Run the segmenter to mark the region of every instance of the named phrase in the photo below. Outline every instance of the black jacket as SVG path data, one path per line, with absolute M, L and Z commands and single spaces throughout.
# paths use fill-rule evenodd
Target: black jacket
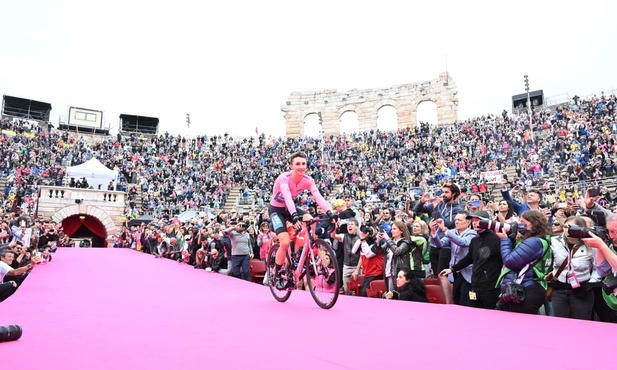
M 500 238 L 492 231 L 486 230 L 471 240 L 469 248 L 469 253 L 456 264 L 452 266 L 453 273 L 473 264 L 472 271 L 471 284 L 474 291 L 488 291 L 496 289 L 496 284 L 500 274 L 503 263 L 501 256 L 501 243 Z
M 424 302 L 429 302 L 426 296 L 426 290 L 424 284 L 418 280 L 414 281 L 412 281 L 406 284 L 400 289 L 396 288 L 394 292 L 393 299 L 409 301 Z

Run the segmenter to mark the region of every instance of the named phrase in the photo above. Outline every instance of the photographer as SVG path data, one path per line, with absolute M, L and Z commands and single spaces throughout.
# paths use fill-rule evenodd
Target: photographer
M 375 244 L 375 239 L 373 236 L 373 230 L 370 226 L 362 225 L 359 232 L 360 238 L 357 240 L 352 249 L 352 253 L 356 254 L 359 249 L 360 251 L 360 258 L 356 268 L 352 274 L 352 279 L 356 280 L 361 270 L 364 277 L 360 291 L 360 296 L 367 297 L 367 293 L 366 292 L 370 285 L 370 282 L 376 280 L 383 279 L 383 273 L 384 269 L 383 262 L 383 254 L 376 254 L 373 249 Z
M 501 286 L 501 293 L 497 308 L 506 311 L 533 314 L 537 314 L 539 309 L 545 302 L 546 281 L 544 280 L 547 270 L 551 268 L 552 253 L 547 239 L 551 233 L 551 229 L 546 218 L 542 212 L 535 210 L 527 210 L 520 217 L 516 237 L 516 245 L 512 247 L 512 240 L 503 232 L 496 233 L 501 240 L 501 254 L 504 265 L 498 282 Z
M 565 222 L 563 234 L 551 238 L 551 247 L 553 254 L 553 264 L 552 272 L 548 279 L 549 287 L 552 291 L 551 298 L 554 315 L 559 317 L 590 320 L 594 301 L 594 295 L 588 284 L 591 277 L 594 254 L 593 250 L 581 241 L 587 226 L 585 220 L 580 217 L 568 217 Z
M 584 238 L 583 240 L 588 246 L 596 249 L 594 265 L 599 276 L 605 278 L 603 287 L 597 291 L 601 293 L 604 299 L 610 308 L 617 311 L 617 279 L 614 278 L 617 271 L 617 255 L 607 244 L 601 237 L 593 233 L 589 233 L 590 238 Z M 613 246 L 617 245 L 617 216 L 613 214 L 606 222 L 606 228 L 608 232 L 609 241 Z M 598 312 L 597 301 L 593 308 L 603 322 L 616 322 L 615 314 L 613 311 L 612 315 L 602 315 Z
M 485 211 L 479 211 L 470 215 L 473 229 L 477 232 L 478 236 L 473 238 L 469 245 L 469 252 L 459 262 L 455 264 L 449 269 L 442 271 L 439 275 L 447 275 L 463 269 L 472 265 L 471 285 L 468 306 L 477 308 L 494 309 L 499 299 L 500 289 L 495 287 L 503 264 L 501 256 L 501 247 L 499 237 L 492 231 L 482 226 L 481 220 L 490 220 L 490 215 Z

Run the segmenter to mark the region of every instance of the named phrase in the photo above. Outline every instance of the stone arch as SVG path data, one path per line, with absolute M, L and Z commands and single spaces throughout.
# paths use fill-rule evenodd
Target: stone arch
M 419 101 L 416 106 L 416 114 L 417 112 L 416 120 L 413 124 L 415 125 L 419 125 L 419 123 L 418 119 L 420 118 L 419 115 L 421 114 L 417 113 L 420 111 L 419 109 L 422 104 L 423 106 L 423 103 L 432 103 L 435 105 L 435 109 L 437 107 L 437 103 L 435 101 L 428 99 L 422 99 L 424 100 Z M 436 111 L 435 113 L 437 113 Z
M 345 127 L 348 128 L 349 117 L 353 117 L 354 125 L 355 126 L 351 128 L 353 129 L 347 132 L 351 133 L 356 132 L 359 128 L 360 121 L 358 115 L 355 110 L 348 109 L 343 112 L 340 116 L 339 121 L 339 127 L 343 127 L 343 124 L 345 124 Z M 344 117 L 348 117 L 347 122 L 344 122 Z M 343 134 L 343 130 L 339 130 L 341 134 L 342 132 Z
M 105 228 L 106 236 L 109 245 L 109 240 L 112 235 L 119 234 L 119 228 L 109 214 L 100 208 L 82 203 L 65 207 L 54 213 L 51 217 L 52 220 L 60 224 L 61 224 L 64 219 L 70 216 L 82 214 L 86 214 L 99 220 Z
M 415 124 L 417 120 L 417 106 L 422 101 L 429 100 L 435 102 L 437 108 L 438 124 L 446 124 L 455 122 L 458 118 L 458 102 L 456 85 L 447 72 L 440 74 L 438 78 L 421 83 L 398 85 L 383 89 L 352 90 L 340 93 L 336 90 L 327 90 L 307 92 L 292 92 L 282 109 L 286 122 L 286 136 L 291 137 L 303 136 L 303 120 L 308 113 L 321 112 L 323 121 L 322 126 L 325 135 L 340 135 L 340 119 L 343 113 L 350 110 L 354 111 L 358 115 L 359 125 L 359 131 L 368 131 L 377 127 L 377 112 L 383 105 L 392 105 L 397 111 L 398 129 L 405 128 Z
M 377 120 L 377 126 L 380 131 L 394 131 L 398 130 L 398 111 L 393 105 L 389 104 L 383 104 L 376 110 Z M 394 126 L 390 127 L 390 120 L 386 120 L 385 117 L 389 116 L 391 111 L 394 115 Z M 383 127 L 385 122 L 389 127 Z

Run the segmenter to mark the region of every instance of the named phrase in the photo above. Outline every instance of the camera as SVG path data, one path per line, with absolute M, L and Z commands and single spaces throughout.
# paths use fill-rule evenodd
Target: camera
M 520 284 L 514 282 L 510 282 L 505 284 L 505 292 L 501 294 L 499 298 L 500 302 L 505 303 L 522 303 L 525 299 L 525 292 L 524 287 Z
M 578 225 L 569 225 L 567 231 L 567 236 L 571 238 L 575 238 L 579 239 L 584 238 L 590 238 L 592 233 L 596 234 L 595 230 L 589 228 L 577 226 Z
M 373 233 L 373 231 L 372 227 L 366 225 L 362 225 L 361 227 L 360 225 L 360 232 L 370 235 L 374 234 Z
M 480 219 L 478 223 L 478 228 L 487 230 L 491 230 L 497 233 L 516 234 L 518 230 L 518 223 L 514 222 L 510 223 L 504 223 L 492 220 L 484 219 Z
M 612 279 L 603 281 L 603 289 L 606 294 L 613 294 L 615 289 L 617 289 L 617 277 L 615 277 Z
M 571 238 L 575 238 L 579 239 L 584 238 L 590 238 L 592 233 L 600 238 L 605 241 L 607 240 L 607 236 L 606 229 L 600 226 L 596 226 L 592 228 L 581 227 L 576 225 L 569 225 L 567 232 L 567 236 Z

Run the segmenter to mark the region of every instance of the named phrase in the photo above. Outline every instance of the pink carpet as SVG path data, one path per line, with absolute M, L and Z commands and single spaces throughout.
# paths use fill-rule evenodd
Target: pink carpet
M 617 325 L 479 310 L 451 305 L 427 304 L 342 296 L 332 310 L 322 310 L 315 305 L 308 293 L 295 291 L 287 303 L 277 303 L 267 287 L 212 273 L 125 249 L 60 249 L 50 264 L 37 267 L 16 294 L 0 305 L 0 325 L 18 324 L 23 327 L 23 338 L 14 342 L 0 343 L 3 369 L 162 369 L 177 368 L 360 369 L 390 368 L 394 365 L 412 365 L 416 369 L 519 369 L 546 367 L 561 369 L 594 369 L 610 367 L 610 359 L 602 354 L 617 331 Z

